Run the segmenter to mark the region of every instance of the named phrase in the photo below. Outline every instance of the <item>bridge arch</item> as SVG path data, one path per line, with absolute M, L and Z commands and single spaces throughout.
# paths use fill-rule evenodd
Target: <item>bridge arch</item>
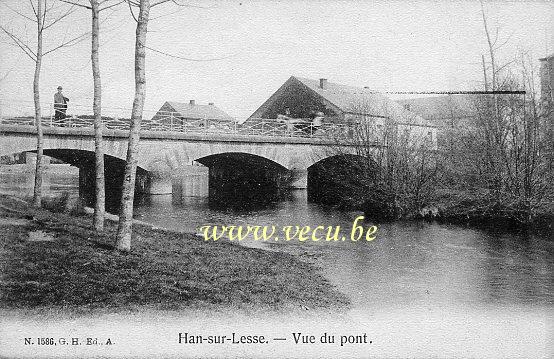
M 290 171 L 283 165 L 265 157 L 242 152 L 224 152 L 205 156 L 197 159 L 198 162 L 209 168 L 208 172 L 209 176 L 208 186 L 209 190 L 209 201 L 220 206 L 240 206 L 254 203 L 263 203 L 276 200 L 282 196 L 284 189 L 288 187 L 288 182 L 290 178 Z
M 68 159 L 68 151 L 72 151 L 77 156 L 83 156 L 88 158 L 91 153 L 94 158 L 95 147 L 93 138 L 84 136 L 80 138 L 56 137 L 44 136 L 44 154 L 48 156 L 56 158 L 61 155 Z M 36 136 L 2 136 L 2 144 L 0 147 L 0 156 L 9 155 L 16 153 L 27 152 L 32 152 L 36 153 Z M 104 138 L 104 153 L 108 161 L 111 158 L 126 161 L 127 147 L 127 141 L 115 141 L 109 138 Z M 148 172 L 150 164 L 146 159 L 139 156 L 138 167 Z M 65 162 L 73 164 L 69 161 L 59 158 Z
M 55 158 L 71 165 L 79 169 L 79 197 L 83 200 L 86 205 L 93 206 L 95 201 L 95 184 L 96 180 L 95 165 L 95 152 L 90 150 L 59 148 L 45 148 L 43 152 L 45 156 Z M 116 213 L 119 206 L 121 195 L 121 187 L 123 182 L 126 160 L 107 154 L 104 155 L 105 192 L 106 208 L 109 212 Z M 135 188 L 136 194 L 141 193 L 148 192 L 152 186 L 151 172 L 141 166 L 137 166 Z M 19 153 L 23 152 L 36 153 L 36 148 L 23 151 L 19 147 L 14 153 Z
M 216 165 L 223 161 L 228 163 L 260 166 L 264 168 L 287 170 L 286 166 L 269 158 L 262 156 L 245 152 L 220 152 L 207 155 L 203 157 L 196 159 L 196 161 L 208 167 Z
M 202 159 L 212 156 L 231 154 L 243 154 L 258 158 L 262 158 L 277 164 L 288 169 L 290 158 L 289 150 L 285 149 L 286 145 L 272 146 L 271 144 L 259 143 L 245 143 L 223 142 L 215 143 L 203 142 L 201 143 L 193 143 L 187 144 L 179 154 L 175 154 L 176 160 L 175 162 L 188 163 L 195 161 L 202 163 Z
M 364 156 L 357 154 L 345 153 L 328 156 L 316 162 L 308 168 L 307 180 L 308 198 L 309 201 L 323 204 L 344 206 L 351 208 L 360 205 L 359 201 L 365 197 L 376 172 L 377 165 L 372 156 Z

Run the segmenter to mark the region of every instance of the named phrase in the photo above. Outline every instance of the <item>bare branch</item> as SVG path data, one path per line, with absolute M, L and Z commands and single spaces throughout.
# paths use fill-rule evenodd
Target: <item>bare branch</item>
M 64 41 L 59 45 L 49 50 L 44 52 L 43 55 L 44 56 L 61 48 L 68 47 L 75 45 L 80 42 L 86 39 L 90 33 L 91 32 L 87 32 L 80 35 L 69 40 L 65 41 Z
M 49 28 L 65 18 L 70 15 L 74 13 L 76 9 L 70 9 L 65 13 L 57 18 L 49 24 L 45 26 L 43 26 L 43 30 L 45 30 Z
M 209 7 L 197 5 L 186 4 L 180 3 L 175 0 L 170 0 L 173 4 L 179 7 L 176 11 L 173 11 L 168 13 L 153 17 L 150 17 L 150 21 L 154 20 L 168 16 L 170 16 L 180 12 L 185 8 L 190 8 L 207 9 L 211 9 L 216 8 L 215 6 L 211 6 Z
M 37 12 L 35 6 L 34 8 L 33 0 L 29 0 L 30 4 L 35 15 L 35 17 L 38 17 Z
M 56 6 L 55 7 L 56 3 L 57 2 L 52 2 L 50 6 L 47 11 L 48 12 L 52 11 Z M 46 4 L 46 0 L 45 1 L 45 6 Z M 46 9 L 46 6 L 45 7 Z
M 202 9 L 211 9 L 216 7 L 214 6 L 209 6 L 209 7 L 197 5 L 187 4 L 180 3 L 176 0 L 171 0 L 173 3 L 174 4 L 181 7 L 199 8 Z
M 70 4 L 77 6 L 83 7 L 88 9 L 90 10 L 93 8 L 91 7 L 86 5 L 73 2 L 65 0 L 59 0 L 59 1 Z
M 20 16 L 32 22 L 36 22 L 36 19 L 34 19 L 24 14 L 19 11 L 14 9 L 10 6 L 7 4 L 2 4 L 5 6 L 10 10 Z
M 28 56 L 34 61 L 36 61 L 36 53 L 24 42 L 11 32 L 5 29 L 4 27 L 0 26 L 0 29 L 5 32 L 20 49 Z
M 46 21 L 46 16 L 49 10 L 48 8 L 47 10 L 47 0 L 44 0 L 44 8 L 43 13 L 41 26 L 40 31 L 44 30 L 44 25 Z M 42 1 L 40 0 L 39 0 L 37 1 Z
M 492 46 L 494 47 L 498 39 L 499 35 L 499 27 L 496 27 L 495 32 L 494 40 L 492 42 Z
M 99 11 L 102 11 L 116 6 L 121 4 L 125 2 L 125 0 L 120 0 L 122 1 L 119 1 L 113 4 L 100 9 Z M 108 1 L 108 0 L 106 1 L 104 1 L 100 4 L 102 4 Z
M 127 2 L 129 9 L 130 12 L 132 16 L 136 23 L 137 22 L 138 24 L 138 20 L 134 13 L 132 9 L 132 1 L 127 1 Z
M 494 50 L 497 50 L 501 48 L 509 42 L 514 34 L 514 32 L 512 32 L 503 43 L 499 45 L 494 47 Z
M 516 59 L 515 59 L 508 61 L 508 62 L 496 69 L 496 73 L 500 73 L 501 70 L 510 65 L 516 61 Z
M 163 4 L 169 2 L 174 2 L 174 0 L 159 0 L 159 1 L 154 3 L 150 5 L 151 8 L 155 6 Z

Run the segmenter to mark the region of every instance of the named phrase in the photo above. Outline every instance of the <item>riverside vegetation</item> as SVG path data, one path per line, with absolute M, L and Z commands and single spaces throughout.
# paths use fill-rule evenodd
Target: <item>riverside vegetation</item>
M 348 141 L 357 152 L 353 155 L 338 147 L 329 149 L 340 158 L 322 169 L 333 182 L 328 187 L 336 190 L 329 202 L 338 201 L 343 206 L 361 209 L 368 218 L 379 220 L 393 220 L 401 218 L 428 218 L 456 222 L 482 222 L 487 221 L 510 222 L 520 226 L 551 224 L 554 220 L 554 134 L 552 124 L 552 99 L 540 99 L 535 90 L 534 71 L 525 57 L 513 61 L 516 67 L 498 66 L 491 54 L 492 69 L 488 76 L 485 68 L 485 90 L 500 92 L 483 95 L 464 95 L 465 107 L 462 112 L 455 108 L 450 109 L 451 118 L 442 119 L 437 150 L 430 142 L 407 130 L 402 131 L 393 121 L 385 119 L 383 124 L 365 121 Z M 358 103 L 352 112 L 361 113 L 373 113 L 372 104 Z

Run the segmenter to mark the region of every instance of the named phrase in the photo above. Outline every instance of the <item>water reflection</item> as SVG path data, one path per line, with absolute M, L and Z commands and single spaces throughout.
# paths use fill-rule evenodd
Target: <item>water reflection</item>
M 380 223 L 377 239 L 371 242 L 314 242 L 242 243 L 281 251 L 307 253 L 339 289 L 350 297 L 356 310 L 366 313 L 381 313 L 386 307 L 431 309 L 460 307 L 480 308 L 504 306 L 518 311 L 521 306 L 531 306 L 551 311 L 554 306 L 554 246 L 547 236 L 525 231 L 505 230 L 493 227 L 479 229 L 419 222 Z M 306 191 L 291 191 L 277 201 L 249 206 L 218 206 L 208 200 L 209 187 L 206 175 L 174 179 L 173 195 L 143 196 L 137 199 L 135 213 L 136 218 L 161 226 L 195 233 L 199 226 L 210 224 L 225 225 L 274 225 L 278 228 L 288 225 L 311 226 L 341 226 L 346 234 L 351 228 L 353 220 L 361 212 L 341 212 L 328 207 L 308 203 Z M 1 173 L 1 190 L 23 194 L 32 189 L 32 174 Z M 74 175 L 50 175 L 45 181 L 47 192 L 77 191 L 78 181 Z
M 34 184 L 34 167 L 26 165 L 13 165 L 9 166 L 0 166 L 0 192 L 26 196 L 32 195 Z M 72 194 L 78 195 L 78 188 L 79 184 L 77 168 L 66 165 L 56 165 L 55 169 L 45 172 L 43 176 L 43 190 L 45 194 L 59 194 L 64 192 L 68 192 Z

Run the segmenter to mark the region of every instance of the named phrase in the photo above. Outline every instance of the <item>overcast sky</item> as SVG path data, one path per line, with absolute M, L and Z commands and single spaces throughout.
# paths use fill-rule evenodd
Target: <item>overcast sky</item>
M 155 110 L 167 100 L 187 102 L 192 99 L 201 104 L 213 102 L 231 115 L 240 119 L 247 117 L 292 75 L 318 79 L 324 77 L 333 82 L 356 86 L 367 86 L 378 91 L 438 91 L 475 89 L 482 77 L 481 55 L 487 50 L 479 3 L 472 1 L 443 2 L 300 1 L 244 1 L 202 2 L 207 8 L 160 6 L 152 9 L 147 46 L 178 56 L 207 61 L 186 61 L 147 51 L 147 92 L 146 109 Z M 499 27 L 499 42 L 510 39 L 502 49 L 502 57 L 507 59 L 524 50 L 535 60 L 554 51 L 554 4 L 548 1 L 535 2 L 485 2 L 489 25 L 493 32 Z M 105 107 L 131 108 L 134 91 L 134 38 L 135 24 L 127 8 L 121 6 L 115 12 L 105 11 L 101 41 L 101 67 L 103 87 L 103 103 Z M 62 85 L 71 105 L 91 106 L 92 84 L 90 59 L 90 38 L 78 45 L 49 55 L 44 60 L 41 81 L 41 99 L 50 106 L 57 85 Z M 0 78 L 6 76 L 0 83 L 2 110 L 5 114 L 15 110 L 32 113 L 32 86 L 34 63 L 2 35 L 0 45 Z M 72 35 L 90 31 L 90 13 L 83 8 L 45 34 L 48 47 Z M 29 13 L 31 7 L 18 0 L 0 0 L 0 22 L 17 33 L 25 35 L 25 21 L 19 20 L 5 5 Z M 27 35 L 32 43 L 34 28 L 28 23 Z

